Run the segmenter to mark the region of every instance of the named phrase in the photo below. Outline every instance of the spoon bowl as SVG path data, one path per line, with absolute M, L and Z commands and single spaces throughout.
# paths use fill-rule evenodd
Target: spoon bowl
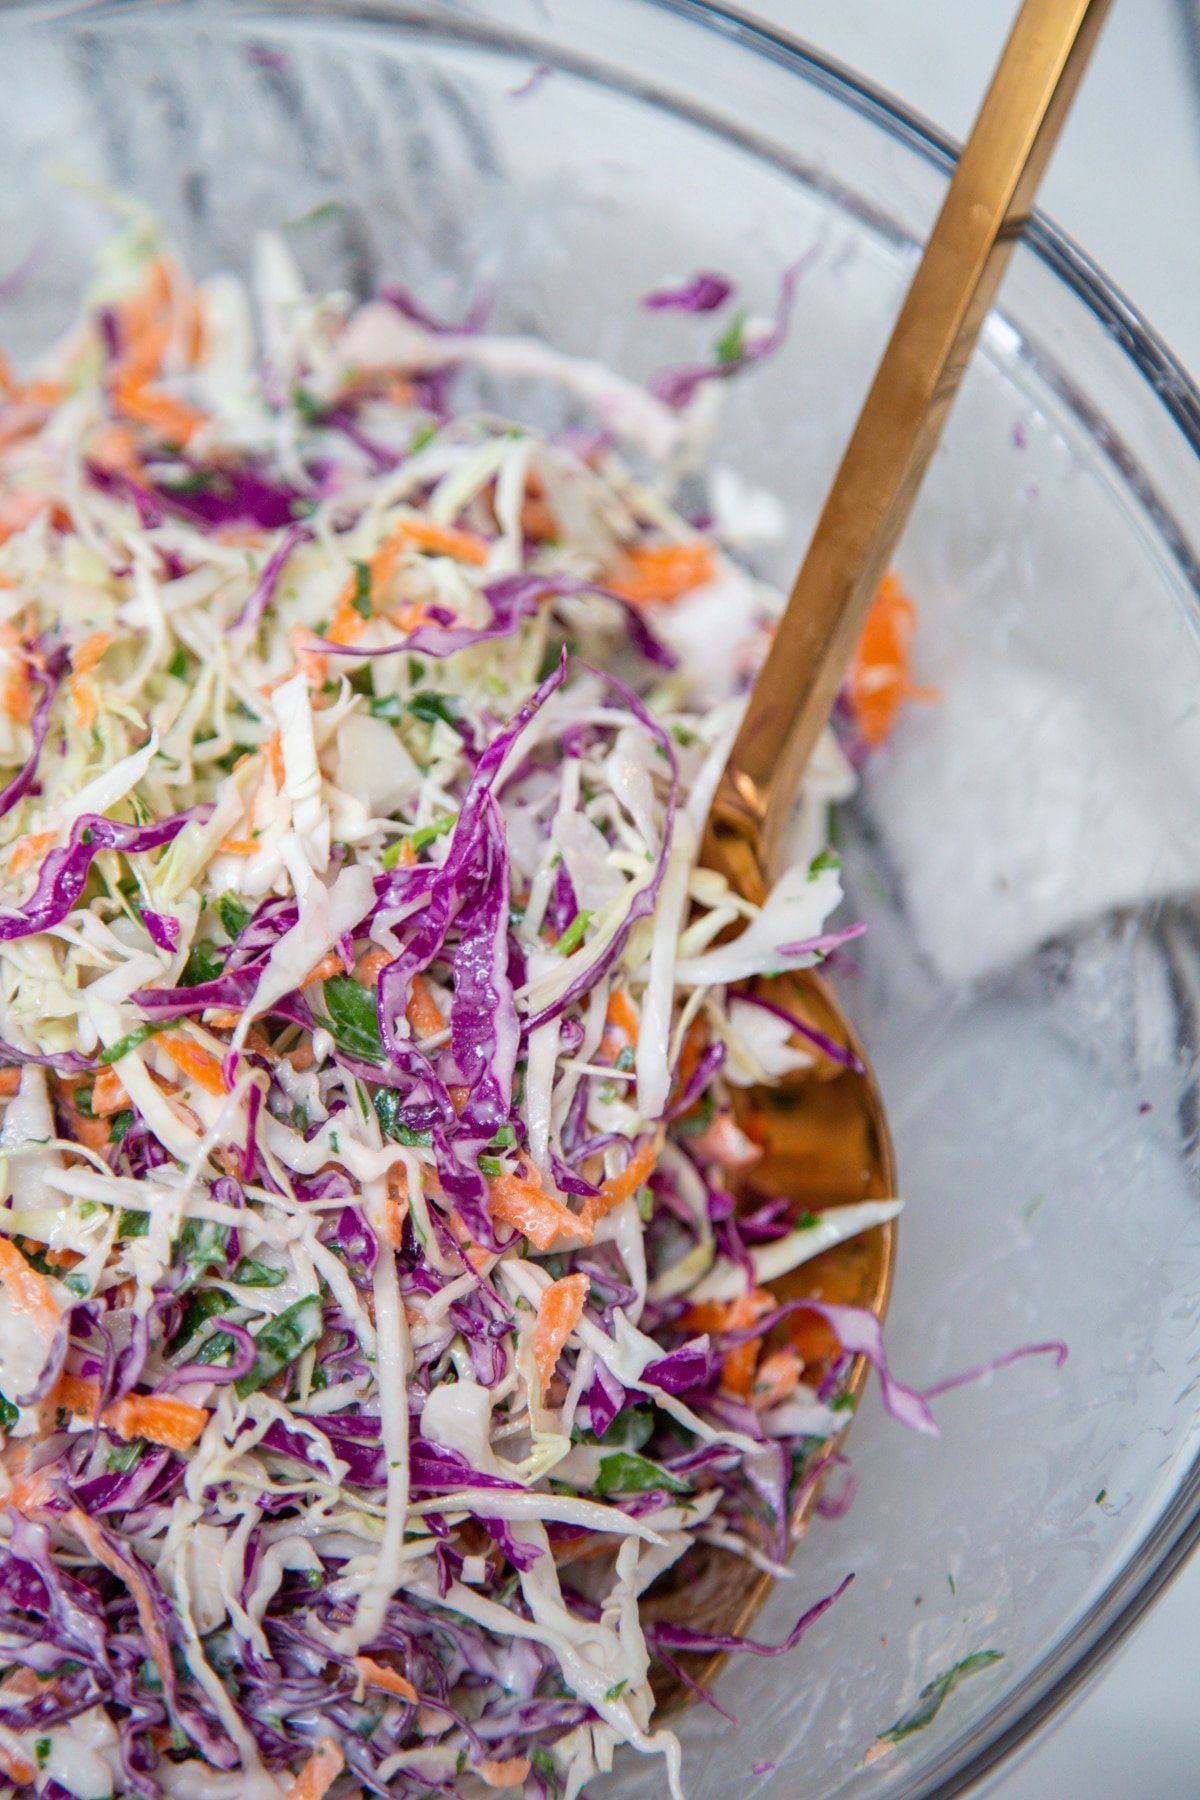
M 895 1195 L 895 1156 L 881 1093 L 859 1043 L 828 983 L 808 969 L 753 984 L 753 989 L 849 1054 L 853 1067 L 817 1051 L 811 1067 L 797 1070 L 774 1086 L 733 1090 L 733 1108 L 737 1125 L 764 1151 L 761 1159 L 732 1185 L 742 1211 L 786 1193 L 797 1215 Z M 647 1618 L 683 1622 L 715 1636 L 744 1635 L 772 1589 L 772 1575 L 750 1570 L 742 1557 L 716 1546 L 698 1545 L 657 1583 L 643 1604 Z M 883 1318 L 891 1289 L 897 1244 L 896 1222 L 886 1222 L 842 1242 L 768 1284 L 779 1305 L 804 1298 L 862 1307 Z M 826 1443 L 816 1477 L 806 1481 L 789 1523 L 789 1541 L 794 1545 L 806 1531 L 820 1495 L 824 1470 L 838 1453 L 845 1431 Z M 681 1653 L 676 1660 L 696 1685 L 710 1687 L 726 1659 L 722 1654 Z M 678 1678 L 661 1669 L 653 1682 L 659 1705 L 669 1708 L 688 1702 L 692 1694 Z M 865 1357 L 857 1356 L 844 1379 L 841 1390 L 856 1404 L 869 1372 Z M 806 1379 L 819 1381 L 826 1364 L 806 1368 Z

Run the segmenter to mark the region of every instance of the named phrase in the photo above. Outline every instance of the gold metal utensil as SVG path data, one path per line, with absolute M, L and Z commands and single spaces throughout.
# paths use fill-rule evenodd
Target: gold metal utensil
M 763 898 L 804 767 L 826 720 L 993 298 L 1099 31 L 1109 0 L 1025 0 L 953 179 L 843 459 L 755 687 L 710 812 L 702 859 L 752 901 Z M 869 1067 L 857 1072 L 823 1057 L 779 1088 L 749 1091 L 739 1105 L 739 1121 L 766 1151 L 738 1197 L 747 1203 L 786 1192 L 801 1212 L 895 1193 L 893 1153 L 884 1107 Z M 651 1613 L 716 1634 L 745 1631 L 772 1583 L 729 1552 L 698 1546 L 648 1599 Z M 867 1307 L 882 1317 L 891 1283 L 896 1231 L 887 1224 L 814 1260 L 773 1286 L 778 1301 L 805 1294 Z M 862 1058 L 862 1051 L 828 986 L 804 971 L 758 983 L 759 992 Z M 722 1659 L 691 1658 L 689 1672 L 707 1684 Z M 791 1522 L 793 1541 L 804 1531 L 816 1490 L 812 1488 Z M 662 1682 L 659 1699 L 670 1702 L 686 1697 L 678 1684 Z M 856 1395 L 866 1374 L 860 1358 L 851 1380 Z

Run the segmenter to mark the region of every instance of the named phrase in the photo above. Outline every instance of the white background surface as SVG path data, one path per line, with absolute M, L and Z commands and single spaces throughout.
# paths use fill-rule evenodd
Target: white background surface
M 1191 58 L 1186 14 L 1200 15 L 1200 0 L 1117 0 L 1044 183 L 1040 203 L 1106 270 L 1192 372 L 1200 371 L 1200 68 Z M 1073 1712 L 986 1791 L 996 1800 L 1200 1800 L 1200 1564 L 1194 1560 Z M 959 137 L 966 134 L 1018 0 L 759 0 L 747 10 L 823 47 Z

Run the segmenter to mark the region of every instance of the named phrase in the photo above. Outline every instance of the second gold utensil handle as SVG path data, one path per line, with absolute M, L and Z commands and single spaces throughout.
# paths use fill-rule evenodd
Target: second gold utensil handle
M 743 884 L 732 867 L 750 854 L 761 870 L 773 866 L 775 845 L 805 766 L 846 670 L 875 592 L 896 544 L 1011 250 L 1031 210 L 1033 197 L 1110 0 L 1025 0 L 956 172 L 834 483 L 755 688 L 710 815 L 706 858 Z

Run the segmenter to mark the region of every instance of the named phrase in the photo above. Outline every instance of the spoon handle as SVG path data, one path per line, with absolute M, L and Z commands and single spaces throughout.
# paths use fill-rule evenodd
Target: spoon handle
M 1028 219 L 1033 197 L 1107 10 L 1109 0 L 1024 0 L 845 453 L 761 672 L 715 797 L 706 832 L 705 861 L 723 871 L 740 892 L 760 891 L 806 763 L 829 713 L 873 598 L 907 517 L 1014 243 Z

